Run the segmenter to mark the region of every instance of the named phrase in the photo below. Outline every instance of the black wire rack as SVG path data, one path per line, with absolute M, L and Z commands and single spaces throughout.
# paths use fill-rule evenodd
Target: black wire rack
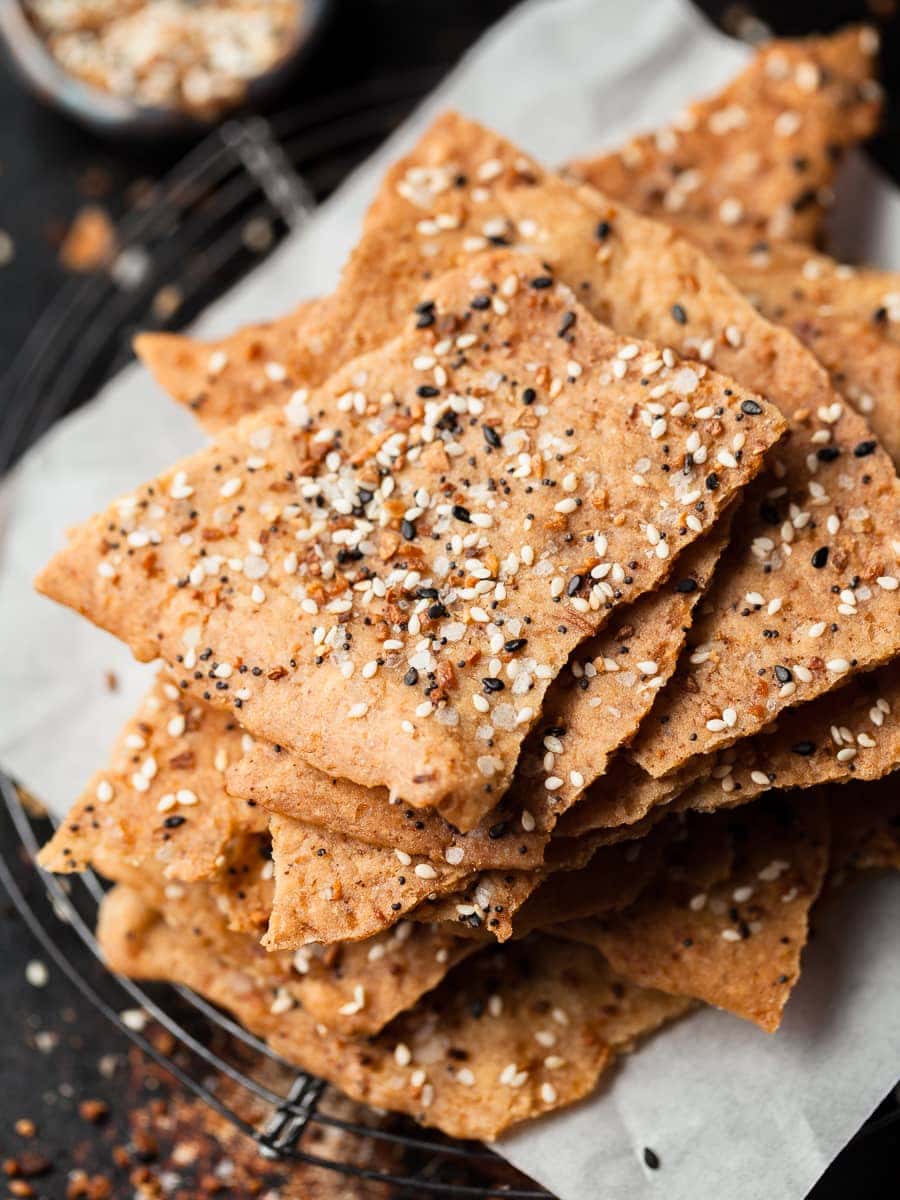
M 266 118 L 250 117 L 225 122 L 192 150 L 138 202 L 116 227 L 116 250 L 103 268 L 63 286 L 43 313 L 0 382 L 0 474 L 10 467 L 55 421 L 89 397 L 132 358 L 131 339 L 138 330 L 181 328 L 276 247 L 287 233 L 300 229 L 318 204 L 392 131 L 444 72 L 437 68 L 380 81 Z
M 148 988 L 104 968 L 96 983 L 85 968 L 93 959 L 102 964 L 102 954 L 93 931 L 98 907 L 106 889 L 90 870 L 73 882 L 39 871 L 33 859 L 53 828 L 50 821 L 24 800 L 17 786 L 6 776 L 0 775 L 5 820 L 11 825 L 13 852 L 0 857 L 0 881 L 22 920 L 47 957 L 85 999 L 141 1051 L 175 1078 L 180 1086 L 253 1141 L 267 1158 L 325 1168 L 392 1188 L 395 1196 L 503 1197 L 507 1200 L 553 1200 L 550 1195 L 517 1176 L 495 1153 L 476 1143 L 464 1143 L 422 1130 L 406 1119 L 376 1115 L 358 1105 L 358 1120 L 329 1111 L 329 1085 L 296 1068 L 191 989 L 181 986 Z M 127 1015 L 134 1011 L 147 1016 L 173 1038 L 176 1050 L 164 1053 Z M 222 1089 L 227 1081 L 231 1095 L 243 1093 L 263 1115 L 251 1123 Z M 315 1148 L 323 1132 L 330 1133 L 340 1156 Z

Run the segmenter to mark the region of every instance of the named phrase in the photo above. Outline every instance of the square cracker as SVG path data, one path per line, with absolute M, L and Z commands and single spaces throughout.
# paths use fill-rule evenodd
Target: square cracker
M 709 752 L 761 729 L 782 708 L 807 701 L 844 679 L 846 670 L 876 666 L 898 651 L 897 594 L 887 591 L 897 579 L 900 538 L 900 490 L 893 467 L 864 422 L 836 393 L 823 366 L 787 331 L 767 323 L 698 249 L 659 223 L 639 217 L 588 188 L 576 188 L 547 173 L 504 139 L 452 113 L 435 121 L 413 152 L 390 169 L 366 220 L 365 234 L 350 260 L 332 304 L 344 297 L 345 327 L 355 320 L 364 341 L 367 315 L 374 308 L 383 327 L 401 318 L 405 281 L 419 280 L 470 257 L 494 238 L 541 254 L 572 287 L 590 310 L 613 327 L 696 356 L 774 400 L 791 421 L 791 437 L 780 451 L 774 470 L 741 511 L 730 562 L 720 567 L 699 641 L 710 643 L 709 657 L 684 665 L 660 696 L 658 718 L 646 721 L 647 745 L 637 745 L 640 764 L 654 776 L 669 773 L 693 755 Z M 792 670 L 799 666 L 787 688 L 777 680 L 775 668 Z M 388 275 L 393 283 L 386 293 L 375 285 Z M 763 605 L 747 604 L 746 596 L 763 596 Z M 818 639 L 806 636 L 825 623 Z
M 689 857 L 649 886 L 631 908 L 580 925 L 571 932 L 599 949 L 616 969 L 644 985 L 694 997 L 744 1017 L 770 1032 L 778 1028 L 784 1006 L 800 972 L 800 956 L 807 938 L 809 909 L 821 889 L 828 865 L 829 819 L 822 795 L 807 792 L 797 797 L 780 796 L 760 800 L 738 812 L 693 817 L 686 847 Z M 694 832 L 706 836 L 718 828 L 730 837 L 735 860 L 725 876 L 721 873 L 721 849 L 713 838 L 714 871 L 704 879 L 708 856 L 702 842 L 691 844 Z
M 497 252 L 431 285 L 406 334 L 338 372 L 323 390 L 323 405 L 347 409 L 340 424 L 318 424 L 318 393 L 250 418 L 79 528 L 38 579 L 38 588 L 126 640 L 139 658 L 164 657 L 185 690 L 238 713 L 248 731 L 288 746 L 319 768 L 367 785 L 391 787 L 413 806 L 433 806 L 464 831 L 476 824 L 508 786 L 522 738 L 536 718 L 546 688 L 579 640 L 599 629 L 612 610 L 662 583 L 680 552 L 712 525 L 733 494 L 751 479 L 784 426 L 777 410 L 729 381 L 598 326 L 544 267 L 521 255 Z M 646 372 L 653 361 L 655 393 L 671 397 L 665 440 L 654 425 Z M 714 490 L 692 459 L 702 448 L 717 466 Z M 477 737 L 488 713 L 494 730 L 491 747 Z
M 247 970 L 248 939 L 223 931 L 213 946 L 196 948 L 127 889 L 114 889 L 101 908 L 98 937 L 110 967 L 132 977 L 164 979 L 187 985 L 231 1012 L 287 1060 L 327 1080 L 353 1098 L 380 1108 L 401 1112 L 456 1137 L 492 1139 L 512 1124 L 574 1102 L 589 1092 L 614 1054 L 685 1011 L 686 1001 L 638 987 L 618 978 L 593 950 L 543 938 L 518 943 L 514 948 L 481 952 L 448 977 L 445 983 L 373 1038 L 355 1042 L 328 1031 L 297 1005 L 283 1012 L 274 980 L 264 984 Z
M 828 37 L 772 41 L 758 51 L 745 69 L 718 94 L 692 104 L 669 125 L 651 133 L 633 138 L 618 152 L 574 162 L 569 171 L 639 211 L 660 217 L 689 216 L 707 224 L 718 223 L 757 235 L 812 241 L 817 239 L 842 151 L 867 138 L 876 129 L 880 108 L 880 90 L 874 82 L 878 37 L 871 28 L 851 27 Z

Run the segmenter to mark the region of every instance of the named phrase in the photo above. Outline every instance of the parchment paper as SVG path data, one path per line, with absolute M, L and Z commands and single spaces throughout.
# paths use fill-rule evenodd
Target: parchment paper
M 600 1094 L 577 1109 L 529 1127 L 500 1146 L 508 1158 L 565 1200 L 642 1200 L 646 1197 L 799 1200 L 896 1080 L 900 1067 L 900 959 L 896 953 L 900 880 L 870 880 L 824 916 L 782 1031 L 773 1039 L 724 1014 L 701 1012 L 653 1040 L 623 1064 Z M 207 334 L 282 313 L 304 297 L 331 288 L 386 162 L 410 145 L 437 110 L 451 105 L 498 128 L 547 162 L 621 142 L 627 134 L 662 123 L 688 99 L 721 86 L 742 64 L 747 50 L 720 36 L 681 0 L 544 0 L 524 5 L 491 30 L 421 109 L 316 215 L 312 222 L 206 315 L 199 328 Z M 190 418 L 163 397 L 141 368 L 125 370 L 91 404 L 53 428 L 0 488 L 0 693 L 3 697 L 0 761 L 60 814 L 107 752 L 120 722 L 128 716 L 152 674 L 114 640 L 32 593 L 30 578 L 62 540 L 65 525 L 81 520 L 202 441 Z M 895 192 L 859 160 L 836 228 L 842 253 L 864 253 L 885 266 L 900 266 L 900 203 Z M 653 1146 L 663 1164 L 653 1173 L 642 1165 L 642 1147 Z M 109 690 L 106 673 L 114 672 L 118 690 Z

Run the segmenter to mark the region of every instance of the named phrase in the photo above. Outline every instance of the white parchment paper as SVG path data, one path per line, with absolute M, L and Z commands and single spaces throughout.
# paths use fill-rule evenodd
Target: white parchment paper
M 729 1200 L 799 1200 L 895 1081 L 900 1069 L 900 963 L 897 953 L 900 878 L 870 880 L 824 916 L 782 1031 L 774 1039 L 722 1013 L 700 1012 L 649 1043 L 624 1063 L 597 1096 L 574 1110 L 532 1125 L 500 1146 L 504 1155 L 565 1200 L 725 1197 Z M 409 122 L 279 251 L 208 313 L 199 326 L 204 333 L 225 332 L 242 323 L 281 314 L 302 298 L 330 290 L 386 163 L 408 147 L 437 110 L 451 105 L 494 126 L 549 163 L 622 141 L 628 134 L 662 123 L 690 98 L 721 86 L 744 62 L 747 50 L 719 35 L 681 0 L 531 0 L 490 31 Z M 0 692 L 3 702 L 0 762 L 61 814 L 107 753 L 120 723 L 129 715 L 152 674 L 113 639 L 31 592 L 32 575 L 62 542 L 64 530 L 202 442 L 190 418 L 163 397 L 142 368 L 125 370 L 93 402 L 55 427 L 0 487 Z M 900 199 L 861 158 L 853 166 L 834 226 L 841 253 L 900 267 Z M 658 1151 L 663 1167 L 650 1173 L 640 1159 L 646 1144 Z M 108 690 L 106 672 L 115 672 L 119 690 Z

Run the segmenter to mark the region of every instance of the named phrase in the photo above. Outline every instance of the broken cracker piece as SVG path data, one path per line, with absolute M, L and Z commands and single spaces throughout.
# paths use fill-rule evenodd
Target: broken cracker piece
M 667 576 L 678 553 L 710 527 L 736 490 L 752 478 L 784 424 L 769 405 L 710 372 L 663 362 L 655 377 L 664 389 L 689 377 L 691 394 L 670 417 L 665 444 L 645 421 L 643 373 L 653 349 L 598 327 L 544 268 L 520 255 L 494 254 L 430 287 L 425 309 L 439 330 L 452 322 L 464 353 L 440 363 L 434 353 L 439 335 L 415 313 L 411 332 L 334 376 L 325 390 L 330 406 L 347 397 L 345 420 L 317 428 L 317 397 L 257 415 L 84 525 L 39 577 L 38 588 L 124 638 L 140 658 L 164 656 L 185 690 L 238 713 L 248 731 L 289 746 L 322 770 L 372 786 L 391 786 L 413 806 L 434 806 L 462 830 L 471 829 L 502 795 L 547 686 L 577 642 L 600 627 L 614 607 L 652 589 Z M 696 441 L 718 465 L 716 490 L 703 486 L 690 456 Z M 475 734 L 488 713 L 495 729 L 494 746 L 485 754 Z M 514 625 L 516 651 L 504 648 Z M 566 317 L 568 339 L 557 336 Z

